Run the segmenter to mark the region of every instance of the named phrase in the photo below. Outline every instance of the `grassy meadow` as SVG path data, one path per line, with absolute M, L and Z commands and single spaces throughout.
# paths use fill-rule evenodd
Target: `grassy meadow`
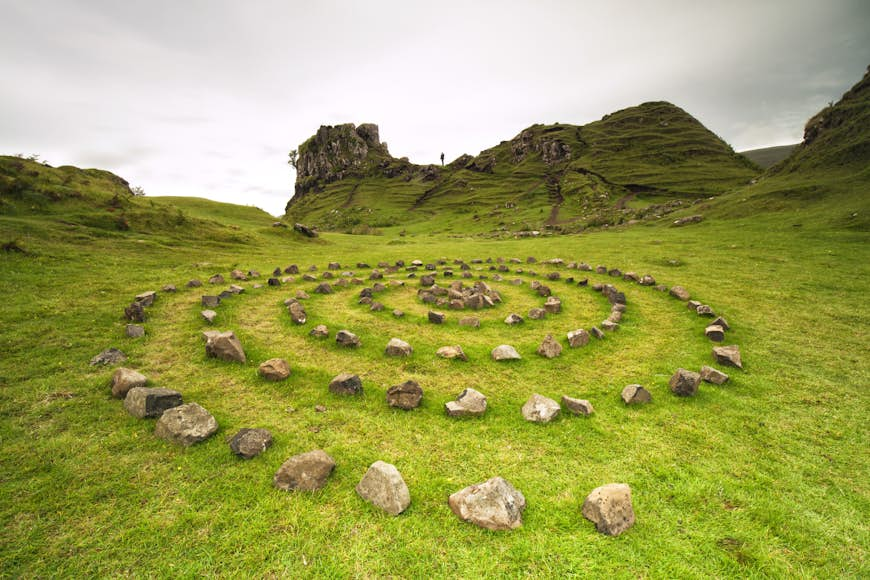
M 79 221 L 21 213 L 0 216 L 1 237 L 21 250 L 0 253 L 0 491 L 0 576 L 455 577 L 866 577 L 870 499 L 866 296 L 870 255 L 864 195 L 846 181 L 837 203 L 788 195 L 763 182 L 720 204 L 710 201 L 705 222 L 680 229 L 654 224 L 570 236 L 500 240 L 439 235 L 429 223 L 400 237 L 398 225 L 377 236 L 326 234 L 312 241 L 271 225 L 274 219 L 258 210 L 182 199 L 145 198 L 140 216 L 184 215 L 173 228 L 114 231 Z M 214 288 L 188 289 L 187 280 L 223 273 L 235 268 L 260 270 L 264 280 L 275 267 L 318 265 L 320 275 L 333 260 L 365 277 L 356 262 L 500 257 L 585 261 L 654 276 L 660 284 L 685 286 L 695 298 L 714 307 L 732 326 L 725 344 L 740 344 L 746 370 L 724 369 L 732 379 L 722 387 L 703 383 L 696 398 L 672 396 L 666 382 L 675 369 L 713 364 L 704 320 L 667 294 L 599 274 L 560 270 L 565 275 L 613 283 L 628 296 L 622 328 L 580 349 L 567 349 L 565 332 L 604 320 L 610 307 L 602 295 L 563 281 L 546 282 L 563 301 L 563 313 L 516 327 L 503 325 L 504 316 L 543 304 L 527 285 L 556 267 L 523 264 L 523 286 L 493 283 L 505 302 L 481 313 L 450 312 L 445 326 L 430 325 L 414 279 L 376 296 L 387 308 L 378 314 L 357 303 L 358 285 L 324 296 L 312 294 L 315 281 L 252 289 L 223 302 L 213 328 L 236 331 L 249 357 L 245 366 L 205 358 L 199 298 Z M 184 450 L 153 436 L 154 420 L 135 420 L 108 391 L 112 368 L 88 366 L 91 357 L 113 345 L 154 385 L 176 389 L 214 414 L 221 428 L 211 439 Z M 446 505 L 449 493 L 499 474 L 527 497 L 523 527 L 511 532 L 490 532 L 458 520 Z M 637 524 L 618 538 L 603 536 L 579 512 L 591 489 L 613 481 L 631 484 Z M 359 498 L 353 489 L 372 461 L 395 463 L 411 490 L 412 505 L 403 515 L 390 517 Z M 314 493 L 286 493 L 272 487 L 272 475 L 288 456 L 318 448 L 326 450 L 339 465 L 325 489 Z M 518 410 L 532 393 L 589 398 L 597 411 L 589 418 L 564 415 L 548 425 L 526 423 Z M 122 311 L 137 293 L 176 284 L 177 294 L 158 293 L 142 340 L 125 337 Z M 249 462 L 233 457 L 225 441 L 241 427 L 268 427 L 276 438 L 273 447 Z M 487 394 L 490 406 L 483 418 L 457 421 L 444 416 L 443 405 L 468 386 Z M 385 390 L 412 377 L 425 392 L 422 407 L 405 413 L 386 406 Z M 365 396 L 343 399 L 328 392 L 328 380 L 343 370 L 362 376 Z M 257 364 L 270 357 L 286 357 L 293 370 L 288 381 L 273 384 L 257 377 Z M 309 292 L 307 325 L 294 326 L 281 303 L 301 288 Z M 641 383 L 654 395 L 648 406 L 625 407 L 618 394 L 629 383 Z M 566 346 L 561 357 L 546 361 L 533 351 L 548 332 Z M 409 359 L 386 358 L 382 350 L 392 336 L 409 341 L 416 351 Z M 489 361 L 489 350 L 504 343 L 516 345 L 524 360 L 506 364 Z M 361 335 L 362 348 L 341 350 L 332 337 L 342 327 Z M 436 348 L 460 343 L 469 362 L 439 360 Z M 468 313 L 481 316 L 481 329 L 460 328 L 455 321 Z M 318 323 L 328 324 L 332 338 L 321 342 L 307 334 Z M 392 308 L 405 309 L 405 319 L 393 319 Z

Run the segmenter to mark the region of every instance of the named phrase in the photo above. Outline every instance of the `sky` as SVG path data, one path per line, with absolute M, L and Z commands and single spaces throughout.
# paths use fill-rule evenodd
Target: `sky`
M 464 153 L 474 154 L 513 137 L 532 123 L 588 123 L 616 110 L 661 99 L 682 107 L 738 150 L 800 142 L 806 120 L 859 81 L 870 61 L 870 0 L 527 0 L 348 1 L 330 0 L 0 0 L 0 154 L 36 154 L 50 164 L 109 169 L 152 195 L 196 196 L 261 208 L 279 216 L 292 194 L 295 176 L 286 156 L 322 125 L 376 123 L 392 154 L 419 163 L 438 163 L 442 151 L 449 161 Z

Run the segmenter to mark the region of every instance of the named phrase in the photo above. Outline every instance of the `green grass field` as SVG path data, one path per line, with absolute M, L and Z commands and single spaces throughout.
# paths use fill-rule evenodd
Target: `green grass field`
M 207 202 L 172 200 L 192 220 L 232 221 L 236 237 L 193 241 L 175 232 L 115 232 L 37 215 L 0 216 L 2 235 L 26 251 L 0 254 L 0 345 L 2 501 L 0 508 L 0 575 L 8 577 L 81 576 L 377 576 L 859 577 L 868 575 L 868 385 L 866 297 L 870 251 L 866 226 L 840 221 L 867 208 L 861 193 L 827 206 L 823 201 L 775 210 L 769 203 L 792 204 L 773 186 L 709 210 L 706 222 L 685 228 L 650 226 L 573 236 L 501 241 L 411 233 L 401 238 L 393 227 L 380 236 L 325 235 L 310 241 L 272 227 L 269 215 Z M 292 325 L 281 301 L 315 282 L 248 290 L 219 306 L 215 328 L 235 330 L 249 357 L 246 366 L 205 359 L 198 289 L 184 288 L 185 281 L 240 267 L 268 273 L 277 266 L 340 263 L 450 259 L 500 257 L 576 260 L 650 274 L 666 285 L 681 284 L 728 319 L 746 366 L 721 387 L 703 384 L 697 397 L 682 400 L 668 392 L 667 379 L 678 366 L 695 369 L 712 362 L 703 320 L 666 294 L 618 280 L 629 304 L 621 329 L 581 349 L 567 349 L 565 331 L 601 322 L 610 307 L 600 294 L 562 282 L 547 282 L 564 301 L 564 313 L 509 329 L 500 320 L 542 302 L 527 287 L 496 283 L 506 302 L 481 315 L 482 329 L 459 328 L 453 311 L 443 328 L 426 323 L 414 280 L 379 297 L 388 310 L 375 314 L 355 302 L 359 286 L 305 301 L 310 320 L 303 328 Z M 113 369 L 88 366 L 90 358 L 111 345 L 122 349 L 153 386 L 173 387 L 214 413 L 221 430 L 209 440 L 184 450 L 153 437 L 153 421 L 131 418 L 106 386 Z M 512 532 L 489 532 L 459 521 L 446 506 L 448 494 L 500 474 L 527 498 L 523 527 Z M 620 481 L 632 485 L 637 524 L 619 538 L 603 537 L 579 512 L 584 498 L 595 486 Z M 358 497 L 353 488 L 373 461 L 395 463 L 411 489 L 412 507 L 398 518 L 384 515 Z M 277 491 L 270 480 L 287 457 L 316 448 L 325 449 L 339 464 L 325 490 L 309 494 Z M 526 423 L 518 410 L 531 393 L 589 398 L 597 411 L 589 419 L 565 415 L 547 426 Z M 160 294 L 140 340 L 125 338 L 122 310 L 137 293 L 169 283 L 179 286 L 178 294 Z M 241 427 L 269 427 L 275 446 L 250 462 L 234 458 L 224 440 Z M 481 420 L 450 420 L 442 405 L 468 386 L 487 394 L 490 408 Z M 423 407 L 407 413 L 391 409 L 384 402 L 385 389 L 412 377 L 425 391 Z M 306 334 L 318 322 L 359 333 L 363 347 L 352 352 Z M 366 396 L 347 400 L 328 393 L 330 377 L 345 370 L 362 375 Z M 256 376 L 257 363 L 276 355 L 289 360 L 294 372 L 285 383 L 268 383 Z M 655 399 L 648 407 L 625 408 L 618 395 L 628 383 L 644 384 Z M 525 359 L 509 365 L 491 362 L 487 352 L 502 342 L 516 345 Z M 533 350 L 549 331 L 566 346 L 560 359 L 542 360 Z M 382 350 L 391 336 L 406 339 L 416 349 L 411 359 L 387 359 Z M 437 359 L 435 348 L 460 343 L 471 358 L 467 363 Z M 590 282 L 613 282 L 612 277 L 590 274 Z M 408 313 L 400 321 L 389 313 L 396 306 Z M 539 276 L 554 268 L 537 264 Z

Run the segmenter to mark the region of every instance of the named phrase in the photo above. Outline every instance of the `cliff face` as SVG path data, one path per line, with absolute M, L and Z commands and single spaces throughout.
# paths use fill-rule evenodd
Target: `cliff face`
M 358 126 L 351 124 L 344 124 L 335 126 L 321 126 L 315 134 L 299 147 L 297 163 L 297 179 L 295 189 L 297 195 L 302 195 L 309 191 L 318 189 L 331 182 L 351 176 L 361 176 L 366 174 L 372 165 L 390 158 L 386 145 L 380 142 L 378 126 L 374 124 L 362 124 Z

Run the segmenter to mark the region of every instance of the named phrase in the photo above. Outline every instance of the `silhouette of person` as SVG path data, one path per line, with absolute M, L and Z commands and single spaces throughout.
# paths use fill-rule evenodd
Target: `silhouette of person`
M 445 154 L 442 152 L 440 156 L 442 166 L 444 166 Z

